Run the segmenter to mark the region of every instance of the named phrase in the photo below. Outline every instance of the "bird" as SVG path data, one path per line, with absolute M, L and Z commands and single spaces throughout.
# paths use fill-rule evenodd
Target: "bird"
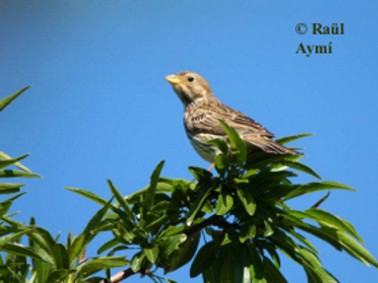
M 273 140 L 274 135 L 257 122 L 241 112 L 226 105 L 216 98 L 213 93 L 209 83 L 205 78 L 198 74 L 190 71 L 185 71 L 166 76 L 165 79 L 172 85 L 173 89 L 184 106 L 184 125 L 186 133 L 192 145 L 198 154 L 205 160 L 209 162 L 214 163 L 216 155 L 220 153 L 219 149 L 208 141 L 215 139 L 224 139 L 227 143 L 227 135 L 219 121 L 222 121 L 232 128 L 234 128 L 246 145 L 249 152 L 253 149 L 258 148 L 269 154 L 301 155 L 301 154 L 282 145 Z

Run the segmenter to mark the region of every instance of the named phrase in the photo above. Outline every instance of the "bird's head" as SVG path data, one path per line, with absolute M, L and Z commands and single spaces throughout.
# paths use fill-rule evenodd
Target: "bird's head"
M 185 71 L 172 75 L 166 76 L 166 80 L 171 84 L 174 90 L 184 105 L 185 107 L 193 103 L 197 104 L 198 103 L 205 102 L 212 98 L 213 96 L 209 83 L 204 78 L 197 74 L 192 72 Z

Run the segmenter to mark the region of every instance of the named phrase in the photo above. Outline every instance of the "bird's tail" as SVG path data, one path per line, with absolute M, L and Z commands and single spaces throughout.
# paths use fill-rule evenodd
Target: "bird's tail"
M 268 138 L 261 139 L 263 138 L 260 139 L 256 139 L 251 142 L 252 145 L 255 146 L 268 153 L 277 154 L 300 155 L 304 155 L 303 154 L 290 149 Z

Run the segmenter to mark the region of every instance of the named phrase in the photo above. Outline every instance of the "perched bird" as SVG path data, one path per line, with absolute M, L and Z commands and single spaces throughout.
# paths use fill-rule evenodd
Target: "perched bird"
M 167 76 L 166 79 L 172 86 L 184 106 L 184 124 L 187 135 L 191 143 L 199 155 L 206 160 L 213 163 L 218 152 L 217 148 L 213 145 L 208 143 L 208 141 L 217 138 L 226 139 L 227 135 L 218 121 L 221 120 L 231 127 L 235 129 L 246 144 L 248 148 L 258 147 L 267 153 L 297 155 L 300 154 L 283 146 L 273 140 L 274 135 L 258 123 L 241 112 L 227 106 L 215 97 L 207 80 L 193 72 L 185 71 L 176 74 Z

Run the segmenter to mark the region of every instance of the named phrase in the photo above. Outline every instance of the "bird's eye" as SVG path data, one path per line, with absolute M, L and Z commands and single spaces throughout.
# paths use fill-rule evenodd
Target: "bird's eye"
M 190 76 L 186 79 L 190 82 L 193 82 L 194 81 L 194 77 L 192 76 Z

